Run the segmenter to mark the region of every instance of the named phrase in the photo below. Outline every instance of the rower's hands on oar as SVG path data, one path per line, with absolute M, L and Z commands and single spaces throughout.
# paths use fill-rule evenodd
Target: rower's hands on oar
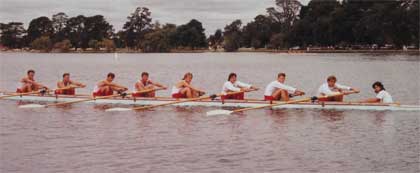
M 254 86 L 251 86 L 250 89 L 250 91 L 255 91 L 259 90 L 259 88 Z
M 350 91 L 353 91 L 355 93 L 360 93 L 360 90 L 355 88 L 350 88 Z
M 72 85 L 76 88 L 85 88 L 87 86 L 85 84 L 82 84 L 78 85 Z
M 249 87 L 251 88 L 242 88 L 241 91 L 246 92 L 256 91 L 260 88 L 253 87 Z
M 118 92 L 122 92 L 120 93 L 127 91 L 129 89 L 126 87 L 122 87 L 123 88 L 120 88 L 116 91 Z
M 354 90 L 350 89 L 352 90 L 348 91 L 341 92 L 343 95 L 347 95 L 360 93 L 360 91 L 356 89 L 352 89 Z

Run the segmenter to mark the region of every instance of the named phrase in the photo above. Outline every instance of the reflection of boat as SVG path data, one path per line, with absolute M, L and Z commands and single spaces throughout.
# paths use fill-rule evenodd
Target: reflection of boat
M 313 103 L 309 102 L 305 102 L 301 103 L 291 104 L 275 106 L 272 108 L 277 109 L 285 108 L 292 109 L 328 109 L 351 110 L 376 110 L 383 111 L 381 110 L 402 111 L 420 111 L 420 105 L 400 105 L 392 104 L 370 103 L 360 103 L 338 102 L 317 102 Z M 208 99 L 207 100 L 187 102 L 176 104 L 174 105 L 179 106 L 197 106 L 220 107 L 255 107 L 265 105 L 270 103 L 267 101 L 253 99 L 243 100 L 225 100 L 223 101 L 219 99 L 212 100 Z M 112 104 L 135 105 L 154 105 L 176 101 L 176 99 L 164 97 L 146 98 L 136 98 L 128 97 L 126 98 L 122 98 L 102 99 L 84 102 L 83 103 Z M 64 102 L 75 101 L 83 99 L 90 98 L 90 96 L 86 95 L 67 96 L 61 95 L 47 95 L 43 96 L 35 95 L 29 95 L 25 96 L 17 96 L 5 98 L 3 99 L 12 100 L 16 100 L 34 102 Z M 11 93 L 4 93 L 7 94 L 13 94 Z

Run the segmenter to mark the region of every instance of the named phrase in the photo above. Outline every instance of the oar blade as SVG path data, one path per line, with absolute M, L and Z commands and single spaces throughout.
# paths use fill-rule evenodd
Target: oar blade
M 37 104 L 27 104 L 25 105 L 20 105 L 19 108 L 27 109 L 32 108 L 45 108 L 46 106 L 45 105 Z
M 125 108 L 117 107 L 115 108 L 111 108 L 104 110 L 107 112 L 117 112 L 130 111 L 133 109 L 129 108 Z
M 229 115 L 233 113 L 233 111 L 225 110 L 211 110 L 213 111 L 209 111 L 205 114 L 208 116 L 224 115 Z

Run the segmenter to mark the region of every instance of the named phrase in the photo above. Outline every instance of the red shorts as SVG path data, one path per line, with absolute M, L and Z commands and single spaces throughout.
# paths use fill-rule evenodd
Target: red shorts
M 96 91 L 98 92 L 93 92 L 93 96 L 108 96 L 113 94 L 113 91 L 111 90 L 107 92 Z
M 17 88 L 16 91 L 16 93 L 23 93 L 23 91 L 19 88 Z
M 242 100 L 244 100 L 244 94 L 243 92 L 241 93 L 233 94 L 229 95 L 225 95 L 221 96 L 221 98 L 222 100 L 227 99 Z
M 75 89 L 73 88 L 69 89 L 63 90 L 55 90 L 55 94 L 60 95 L 75 95 Z
M 318 98 L 318 101 L 323 102 L 336 101 L 340 101 L 335 98 L 337 97 L 328 97 L 326 98 Z
M 274 97 L 272 96 L 264 96 L 264 100 L 269 101 L 273 101 L 274 99 Z
M 148 93 L 133 93 L 132 96 L 135 97 L 148 97 Z
M 172 94 L 173 99 L 174 98 L 178 98 L 176 99 L 181 98 L 187 98 L 186 94 L 178 93 L 174 93 L 176 94 Z

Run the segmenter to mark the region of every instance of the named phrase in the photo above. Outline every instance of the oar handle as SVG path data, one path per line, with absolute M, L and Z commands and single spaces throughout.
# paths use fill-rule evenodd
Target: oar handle
M 53 90 L 50 91 L 56 91 L 69 89 L 76 88 L 80 88 L 80 86 L 72 85 L 64 87 L 61 88 L 57 88 Z
M 203 96 L 205 97 L 194 98 L 182 100 L 171 102 L 155 105 L 139 107 L 135 108 L 132 108 L 132 110 L 141 110 L 153 108 L 161 106 L 164 106 L 174 104 L 186 102 L 188 102 L 202 100 L 212 98 L 212 96 Z M 218 96 L 220 96 L 219 94 Z
M 228 92 L 223 93 L 216 95 L 217 97 L 231 95 L 242 93 L 254 91 L 256 91 L 256 89 L 252 89 L 254 90 L 246 91 L 242 91 Z
M 304 98 L 306 99 L 301 99 L 289 101 L 273 104 L 270 104 L 262 106 L 261 106 L 250 108 L 237 109 L 232 111 L 233 112 L 241 112 L 251 110 L 264 108 L 276 106 L 288 104 L 290 104 L 302 102 L 306 102 L 311 100 L 311 98 Z
M 20 96 L 28 95 L 33 94 L 37 94 L 41 92 L 42 91 L 44 90 L 37 90 L 39 91 L 35 91 L 23 93 L 9 94 L 11 95 L 0 96 L 0 99 L 3 98 L 11 97 Z M 58 88 L 53 90 L 49 90 L 52 91 L 63 90 L 73 88 L 78 88 L 78 86 L 67 86 L 69 87 Z
M 315 100 L 327 98 L 339 96 L 348 95 L 352 94 L 359 93 L 359 91 L 348 91 L 346 92 L 341 92 L 333 94 L 321 96 L 316 96 L 312 97 L 313 102 Z
M 289 101 L 273 104 L 272 104 L 261 106 L 250 108 L 248 108 L 238 109 L 231 112 L 241 112 L 251 110 L 264 108 L 276 106 L 288 104 L 292 104 L 295 103 L 311 101 L 312 100 L 322 98 L 326 98 L 338 96 L 342 95 L 346 95 L 355 93 L 359 93 L 356 91 L 352 91 L 348 92 L 329 95 L 317 97 L 314 97 L 301 99 Z
M 94 100 L 105 99 L 114 97 L 121 96 L 121 94 L 112 94 L 114 95 L 104 96 L 94 97 L 87 99 L 78 100 L 74 101 L 66 102 L 59 103 L 46 105 L 46 107 L 51 106 L 58 106 L 63 105 L 76 103 L 88 101 Z M 128 93 L 126 94 L 130 94 L 132 93 Z
M 160 88 L 148 89 L 140 91 L 135 91 L 131 93 L 133 94 L 140 94 L 154 91 L 163 90 L 164 90 L 164 87 L 158 87 Z
M 132 110 L 141 110 L 153 108 L 161 106 L 165 106 L 168 105 L 181 103 L 195 101 L 207 99 L 212 99 L 216 97 L 220 97 L 226 95 L 230 95 L 244 92 L 245 91 L 241 91 L 237 92 L 221 93 L 220 94 L 208 96 L 201 97 L 188 99 L 182 100 L 171 102 L 155 105 L 154 105 L 139 107 L 132 108 Z
M 19 93 L 13 94 L 2 96 L 0 96 L 0 99 L 5 98 L 19 96 L 27 95 L 40 93 L 42 91 L 31 91 L 33 92 Z

